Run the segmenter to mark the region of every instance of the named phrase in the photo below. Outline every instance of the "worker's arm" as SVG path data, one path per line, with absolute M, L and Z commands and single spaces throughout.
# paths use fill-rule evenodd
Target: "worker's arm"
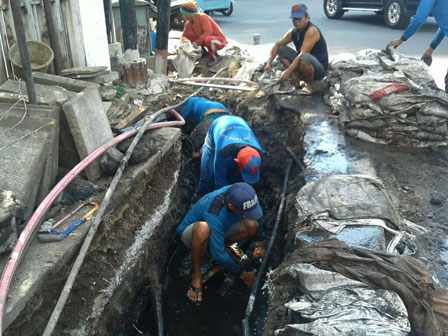
M 212 257 L 216 262 L 220 264 L 223 269 L 227 272 L 234 275 L 240 275 L 243 271 L 242 267 L 233 260 L 225 250 L 223 225 L 222 221 L 225 220 L 219 216 L 213 214 L 207 213 L 205 219 L 210 229 L 210 234 L 208 244 L 208 248 Z
M 396 48 L 402 44 L 405 41 L 415 34 L 421 27 L 425 22 L 428 17 L 431 13 L 435 0 L 421 0 L 421 1 L 417 9 L 416 15 L 414 17 L 411 22 L 403 33 L 400 39 L 391 41 L 387 44 L 386 48 L 392 47 Z
M 431 43 L 429 48 L 425 51 L 421 58 L 429 67 L 432 63 L 432 56 L 433 52 L 436 48 L 441 42 L 445 36 L 445 35 L 441 29 L 439 28 L 434 38 Z
M 190 40 L 185 36 L 188 36 L 190 33 L 192 29 L 191 23 L 190 22 L 186 22 L 184 26 L 184 29 L 180 39 L 181 39 L 181 42 L 186 42 Z
M 278 41 L 276 42 L 270 52 L 269 57 L 267 61 L 265 66 L 264 71 L 268 71 L 271 70 L 271 65 L 273 61 L 277 55 L 279 47 L 285 45 L 289 44 L 292 40 L 292 30 L 290 30 Z
M 292 72 L 298 69 L 299 65 L 301 61 L 301 56 L 306 53 L 310 53 L 313 48 L 314 48 L 315 44 L 319 41 L 320 37 L 319 31 L 314 27 L 310 27 L 306 33 L 302 46 L 301 50 L 297 56 L 287 69 L 286 69 L 282 75 L 281 80 L 285 80 L 288 79 Z

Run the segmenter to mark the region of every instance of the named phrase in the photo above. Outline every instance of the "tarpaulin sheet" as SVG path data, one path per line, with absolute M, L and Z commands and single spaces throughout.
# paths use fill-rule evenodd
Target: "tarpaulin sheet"
M 420 60 L 395 53 L 391 55 L 379 50 L 366 50 L 355 54 L 343 54 L 332 60 L 327 78 L 330 86 L 330 93 L 327 100 L 333 113 L 338 114 L 341 127 L 350 135 L 366 141 L 382 144 L 393 144 L 418 147 L 441 146 L 447 146 L 448 97 L 444 91 L 438 89 L 425 64 Z
M 441 288 L 437 288 L 429 272 L 424 264 L 415 258 L 354 248 L 349 248 L 343 243 L 335 239 L 327 239 L 310 245 L 292 252 L 288 259 L 288 263 L 309 263 L 319 268 L 338 273 L 350 279 L 360 281 L 373 287 L 392 291 L 398 294 L 406 306 L 413 331 L 418 335 L 425 336 L 436 336 L 445 335 L 448 331 L 447 309 L 448 305 L 447 299 L 447 292 Z

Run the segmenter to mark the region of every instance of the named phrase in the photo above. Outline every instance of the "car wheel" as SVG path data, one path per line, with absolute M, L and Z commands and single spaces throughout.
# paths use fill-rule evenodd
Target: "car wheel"
M 231 2 L 230 5 L 231 6 L 227 9 L 222 11 L 222 14 L 225 16 L 230 16 L 233 12 L 233 2 Z
M 341 2 L 340 0 L 324 0 L 323 7 L 325 15 L 330 19 L 338 19 L 342 17 L 344 13 L 344 10 L 342 9 Z
M 401 29 L 405 28 L 409 24 L 410 20 L 406 15 L 404 4 L 402 0 L 387 0 L 384 10 L 384 20 L 387 26 L 394 29 Z

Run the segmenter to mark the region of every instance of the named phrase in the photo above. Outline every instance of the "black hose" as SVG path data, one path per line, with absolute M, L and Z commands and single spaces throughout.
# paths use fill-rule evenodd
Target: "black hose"
M 242 322 L 242 326 L 244 331 L 244 336 L 250 336 L 250 327 L 249 320 L 251 316 L 259 286 L 261 280 L 264 275 L 270 254 L 274 244 L 279 226 L 282 216 L 285 203 L 287 188 L 288 181 L 293 161 L 291 159 L 287 165 L 285 172 L 283 187 L 280 204 L 278 210 L 276 219 L 272 234 L 265 256 L 261 265 L 257 273 L 257 277 L 253 286 L 248 302 L 245 313 L 245 317 Z

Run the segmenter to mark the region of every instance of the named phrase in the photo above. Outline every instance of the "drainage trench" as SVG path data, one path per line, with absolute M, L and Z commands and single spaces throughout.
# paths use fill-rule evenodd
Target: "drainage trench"
M 163 315 L 163 335 L 243 335 L 242 322 L 251 290 L 240 283 L 227 287 L 224 275 L 220 273 L 208 280 L 204 287 L 204 302 L 198 307 L 186 302 L 186 294 L 190 279 L 191 259 L 188 250 L 172 235 L 167 242 L 170 246 L 161 271 L 156 275 L 149 277 L 147 282 L 141 284 L 137 299 L 130 305 L 125 319 L 120 323 L 121 327 L 113 335 L 159 335 L 158 316 Z M 286 166 L 291 159 L 287 147 L 298 157 L 302 158 L 302 126 L 299 113 L 294 109 L 282 107 L 275 98 L 261 99 L 248 95 L 242 97 L 235 94 L 225 98 L 205 95 L 207 99 L 220 100 L 235 114 L 245 118 L 255 133 L 264 151 L 262 170 L 262 178 L 255 188 L 264 211 L 264 241 L 267 248 L 271 236 L 278 209 Z M 186 134 L 183 138 L 183 164 L 177 180 L 180 192 L 179 211 L 177 219 L 179 224 L 190 207 L 199 176 L 200 161 L 196 159 L 191 161 L 191 149 Z M 267 286 L 262 281 L 255 303 L 250 322 L 251 333 L 256 336 L 262 334 L 267 311 Z M 283 258 L 283 227 L 281 223 L 267 266 L 267 271 L 279 265 Z M 300 168 L 294 164 L 289 177 L 287 192 L 296 192 L 303 184 Z M 157 286 L 162 286 L 162 311 L 156 309 L 156 300 L 154 296 Z M 203 273 L 212 266 L 212 261 L 209 256 L 203 263 Z M 254 260 L 253 266 L 257 268 L 261 265 Z M 248 246 L 248 254 L 253 250 L 253 246 Z

